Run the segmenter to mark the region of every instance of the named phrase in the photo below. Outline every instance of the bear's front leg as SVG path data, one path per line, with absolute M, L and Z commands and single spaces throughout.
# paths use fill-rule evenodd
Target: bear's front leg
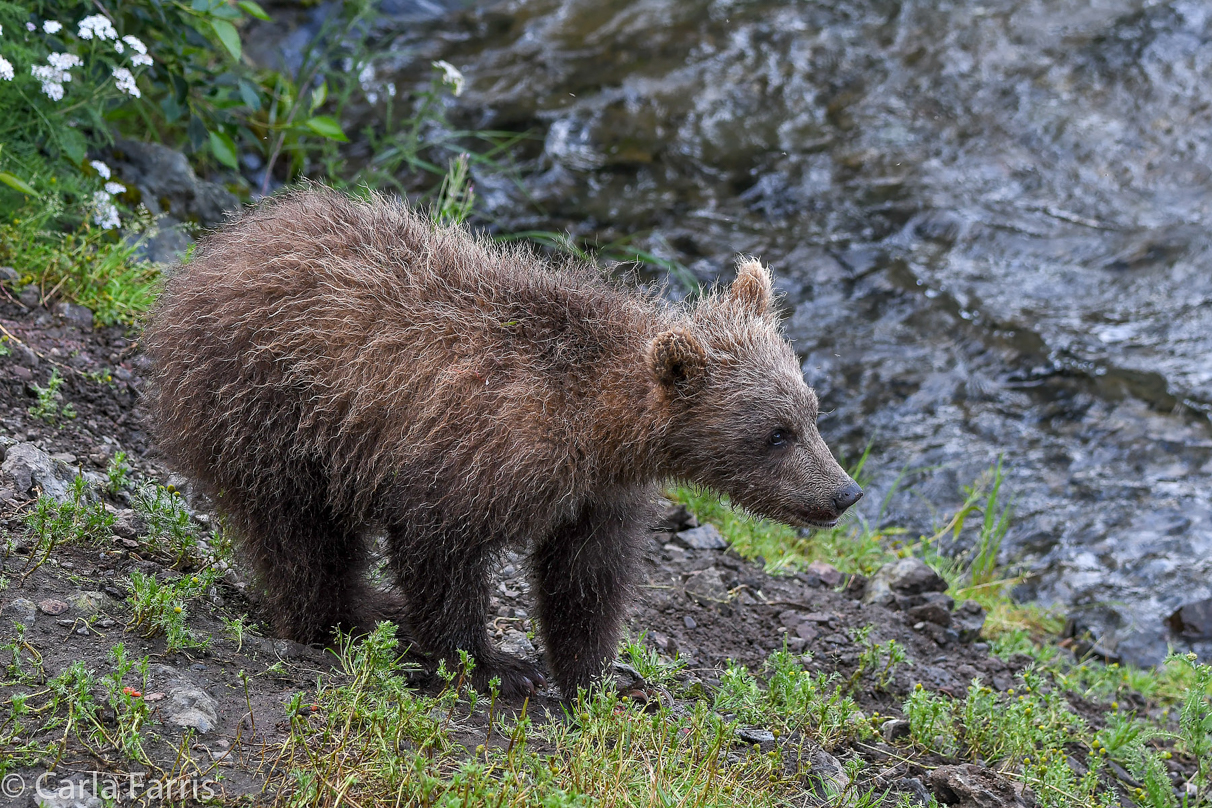
M 557 530 L 536 546 L 531 561 L 541 631 L 545 641 L 548 664 L 567 701 L 575 698 L 579 688 L 588 688 L 599 680 L 616 653 L 622 623 L 640 561 L 640 549 L 655 518 L 650 494 L 647 490 L 614 500 L 586 506 L 575 520 Z
M 480 691 L 486 692 L 491 678 L 500 677 L 500 693 L 508 698 L 530 695 L 546 683 L 544 677 L 531 663 L 500 651 L 491 644 L 485 626 L 490 595 L 490 571 L 496 555 L 491 544 L 475 544 L 459 536 L 441 536 L 414 528 L 394 530 L 389 536 L 394 567 L 401 590 L 405 593 L 406 631 L 417 646 L 435 664 L 444 659 L 449 670 L 458 670 L 460 650 L 469 653 L 476 663 L 470 683 Z

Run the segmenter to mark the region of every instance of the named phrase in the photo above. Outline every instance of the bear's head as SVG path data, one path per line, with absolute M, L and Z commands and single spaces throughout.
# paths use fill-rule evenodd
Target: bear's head
M 665 450 L 674 475 L 728 495 L 735 503 L 756 514 L 798 526 L 829 527 L 862 496 L 862 490 L 837 463 L 817 430 L 819 407 L 814 391 L 807 385 L 790 344 L 783 337 L 772 304 L 771 274 L 757 260 L 743 260 L 738 264 L 737 277 L 731 286 L 700 301 L 685 324 L 655 336 L 648 346 L 648 360 L 666 419 Z

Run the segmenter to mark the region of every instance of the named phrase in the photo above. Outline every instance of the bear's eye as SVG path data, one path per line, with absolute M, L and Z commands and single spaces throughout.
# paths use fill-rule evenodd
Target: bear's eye
M 789 429 L 784 428 L 774 429 L 769 436 L 767 441 L 769 446 L 774 447 L 780 447 L 790 444 L 794 439 L 794 433 Z

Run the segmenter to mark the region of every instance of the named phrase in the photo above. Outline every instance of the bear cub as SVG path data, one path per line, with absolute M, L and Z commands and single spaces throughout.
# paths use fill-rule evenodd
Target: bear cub
M 213 499 L 257 573 L 276 632 L 303 643 L 324 641 L 335 627 L 363 632 L 388 618 L 428 661 L 456 663 L 460 648 L 474 656 L 476 687 L 499 675 L 504 695 L 527 694 L 546 682 L 534 665 L 496 650 L 486 632 L 491 567 L 506 547 L 526 548 L 549 670 L 567 699 L 599 679 L 612 659 L 661 486 L 674 479 L 709 487 L 754 513 L 799 526 L 831 526 L 863 493 L 836 462 L 817 431 L 818 404 L 772 310 L 771 275 L 757 260 L 741 260 L 733 284 L 683 306 L 617 285 L 588 265 L 551 266 L 523 248 L 491 245 L 460 228 L 436 226 L 402 204 L 377 197 L 361 202 L 327 189 L 310 187 L 267 200 L 200 242 L 193 258 L 170 278 L 142 337 L 155 368 L 150 402 L 154 431 L 167 458 Z M 383 536 L 397 590 L 380 592 L 365 579 L 369 545 Z

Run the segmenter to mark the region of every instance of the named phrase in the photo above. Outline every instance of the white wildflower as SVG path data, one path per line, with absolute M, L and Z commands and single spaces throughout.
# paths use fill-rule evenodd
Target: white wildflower
M 373 65 L 368 63 L 362 67 L 358 75 L 358 80 L 363 90 L 368 90 L 375 78 L 375 70 Z
M 115 41 L 113 46 L 116 52 L 120 54 L 124 53 L 125 48 L 122 42 L 118 41 Z
M 69 53 L 52 53 L 47 56 L 48 63 L 53 67 L 66 74 L 66 71 L 76 66 L 80 66 L 84 63 L 77 55 Z M 70 75 L 65 75 L 62 81 L 71 81 Z
M 127 35 L 122 37 L 122 41 L 128 45 L 136 52 L 140 54 L 147 54 L 148 52 L 147 46 L 139 39 L 132 35 Z
M 108 193 L 116 195 L 125 193 L 126 189 L 126 186 L 119 182 L 112 181 L 105 183 L 104 188 Z
M 95 37 L 102 40 L 114 40 L 118 38 L 117 32 L 108 18 L 103 15 L 98 14 L 86 17 L 80 21 L 78 34 L 81 39 L 90 40 Z
M 36 31 L 36 26 L 31 22 L 27 22 L 26 27 L 28 31 L 32 32 Z
M 12 81 L 15 75 L 13 65 L 1 56 L 0 59 L 0 79 L 7 81 Z
M 141 97 L 141 92 L 136 85 L 134 77 L 129 69 L 125 68 L 114 68 L 112 72 L 115 79 L 116 88 L 136 98 Z
M 117 208 L 113 203 L 111 195 L 106 191 L 97 191 L 94 195 L 94 223 L 106 230 L 118 228 L 121 224 Z
M 43 23 L 43 29 L 45 33 L 53 35 L 61 31 L 63 27 L 59 21 L 48 20 Z
M 153 62 L 152 56 L 145 54 L 137 53 L 131 56 L 131 63 L 136 66 L 150 66 Z
M 48 65 L 32 65 L 31 74 L 42 83 L 42 92 L 55 101 L 61 100 L 65 94 L 62 82 L 64 73 Z
M 105 163 L 99 160 L 94 160 L 89 163 L 97 172 L 101 177 L 107 180 L 111 178 L 112 175 L 110 167 Z
M 432 63 L 433 68 L 443 71 L 442 81 L 451 88 L 453 95 L 457 97 L 462 93 L 465 83 L 465 79 L 461 71 L 445 60 L 439 60 Z

